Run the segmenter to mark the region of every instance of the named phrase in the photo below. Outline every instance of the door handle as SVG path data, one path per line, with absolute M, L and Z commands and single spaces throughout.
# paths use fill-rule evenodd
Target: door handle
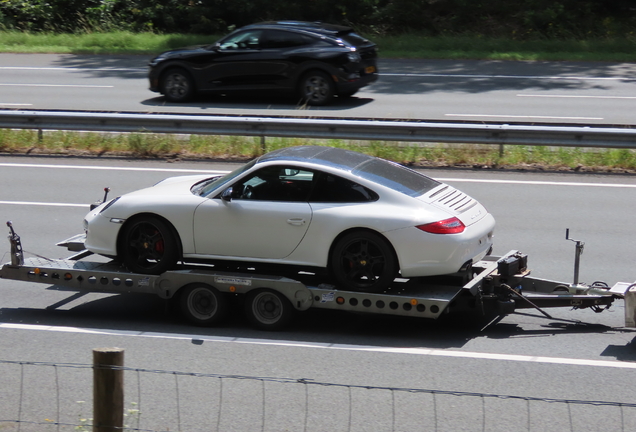
M 288 223 L 295 226 L 301 226 L 305 224 L 306 223 L 305 219 L 301 218 L 291 218 L 287 220 L 287 224 Z

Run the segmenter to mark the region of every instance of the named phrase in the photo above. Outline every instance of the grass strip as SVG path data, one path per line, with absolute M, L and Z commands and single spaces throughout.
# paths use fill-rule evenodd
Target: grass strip
M 618 62 L 636 61 L 636 38 L 598 38 L 586 40 L 556 40 L 548 39 L 526 40 L 517 40 L 505 38 L 486 38 L 479 35 L 466 35 L 431 37 L 415 34 L 406 34 L 397 36 L 366 35 L 378 45 L 380 58 L 462 59 L 521 60 L 527 61 L 538 60 L 607 61 Z M 152 55 L 169 49 L 200 44 L 209 44 L 218 40 L 221 36 L 171 34 L 137 33 L 122 31 L 103 33 L 86 33 L 72 34 L 50 33 L 35 33 L 12 31 L 0 31 L 0 52 L 13 53 L 109 54 L 129 54 Z
M 391 142 L 379 141 L 322 140 L 279 138 L 268 138 L 263 141 L 258 137 L 216 136 L 206 135 L 176 135 L 143 133 L 119 134 L 54 131 L 45 132 L 40 138 L 36 130 L 18 130 L 0 129 L 0 154 L 28 154 L 68 156 L 117 157 L 152 158 L 170 160 L 227 160 L 244 161 L 279 148 L 302 145 L 323 145 L 358 151 L 411 166 L 480 169 L 506 169 L 572 172 L 599 172 L 636 173 L 636 151 L 627 149 L 600 149 L 510 145 L 503 148 L 493 145 Z

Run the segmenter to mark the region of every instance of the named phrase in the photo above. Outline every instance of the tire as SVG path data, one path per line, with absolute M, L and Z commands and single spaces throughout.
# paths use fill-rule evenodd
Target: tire
M 293 308 L 288 299 L 281 294 L 273 290 L 267 289 L 259 289 L 248 292 L 245 303 L 245 313 L 248 320 L 253 326 L 262 330 L 268 330 L 273 331 L 282 329 L 291 321 L 293 314 Z
M 160 79 L 160 91 L 168 102 L 185 102 L 192 99 L 195 92 L 194 83 L 189 73 L 183 69 L 179 68 L 172 68 L 163 73 Z
M 223 294 L 213 287 L 205 284 L 193 284 L 182 288 L 182 292 L 179 296 L 179 303 L 181 312 L 188 322 L 198 326 L 211 326 L 220 323 L 227 316 L 228 308 L 228 303 L 227 299 Z
M 137 273 L 157 275 L 174 268 L 179 258 L 178 243 L 170 226 L 160 218 L 153 216 L 144 216 L 133 219 L 126 224 L 123 230 L 120 243 L 119 253 L 124 265 L 132 272 Z
M 319 71 L 313 71 L 306 74 L 301 78 L 299 86 L 299 95 L 302 103 L 315 106 L 320 106 L 328 104 L 334 97 L 335 88 L 334 83 L 330 76 L 323 72 Z
M 330 267 L 331 273 L 340 289 L 364 292 L 381 292 L 390 286 L 398 272 L 398 264 L 392 246 L 380 235 L 366 231 L 356 231 L 345 235 L 333 246 L 330 259 Z

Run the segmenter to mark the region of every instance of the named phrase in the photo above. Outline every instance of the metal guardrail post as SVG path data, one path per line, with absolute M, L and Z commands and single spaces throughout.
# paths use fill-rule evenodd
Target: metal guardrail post
M 93 432 L 121 432 L 123 429 L 124 407 L 124 383 L 123 378 L 124 350 L 119 348 L 101 348 L 93 350 Z

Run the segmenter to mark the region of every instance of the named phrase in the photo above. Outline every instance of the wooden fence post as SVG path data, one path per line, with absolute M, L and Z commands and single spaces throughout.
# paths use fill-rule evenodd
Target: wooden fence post
M 123 430 L 124 396 L 123 369 L 120 368 L 124 366 L 124 350 L 119 348 L 102 348 L 93 350 L 93 432 L 120 432 Z

